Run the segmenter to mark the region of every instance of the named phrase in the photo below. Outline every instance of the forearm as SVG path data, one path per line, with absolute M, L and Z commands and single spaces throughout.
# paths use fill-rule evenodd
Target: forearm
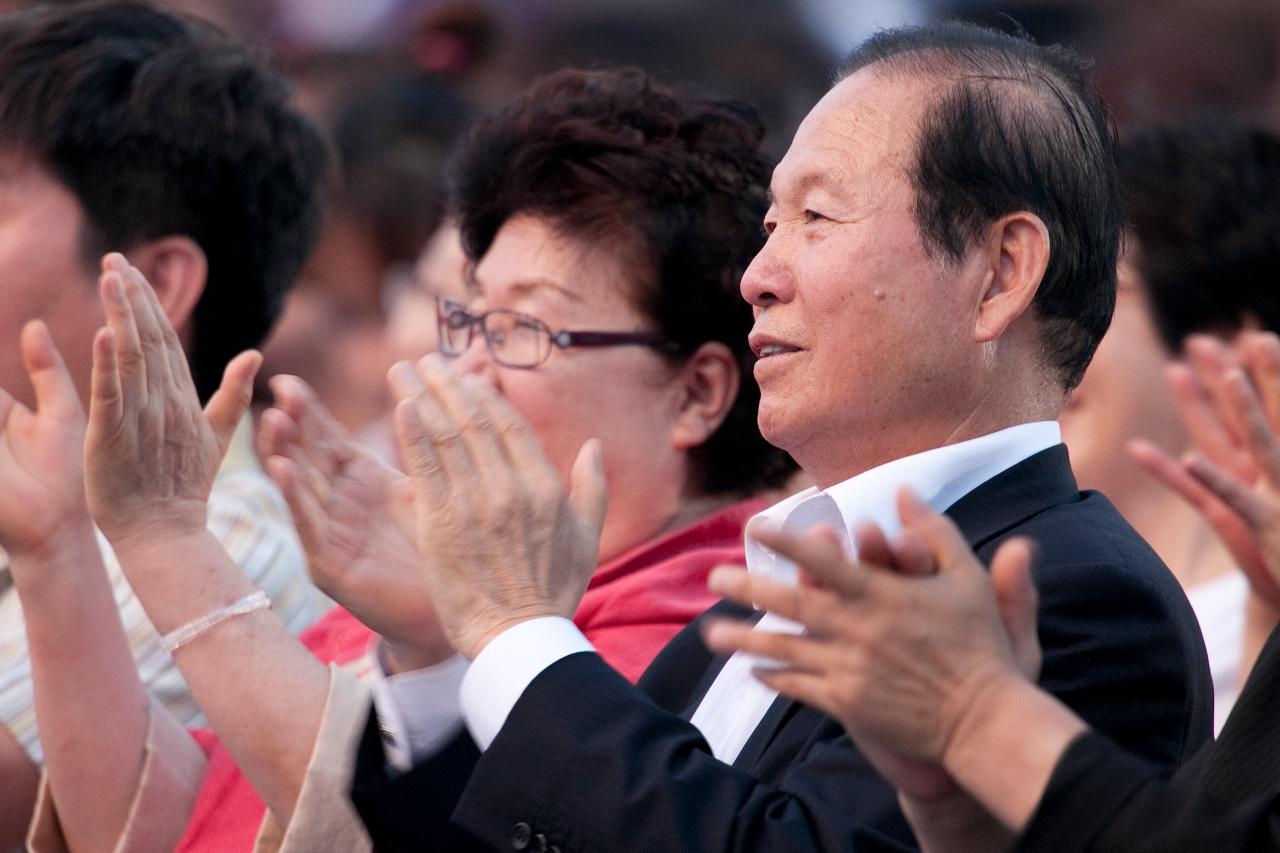
M 72 849 L 111 849 L 125 828 L 132 796 L 138 787 L 143 766 L 148 718 L 148 699 L 138 675 L 92 527 L 87 522 L 75 541 L 48 555 L 13 555 L 15 586 L 23 605 L 32 671 L 35 705 L 51 793 L 58 807 L 62 828 Z
M 1010 676 L 986 694 L 980 708 L 975 708 L 959 726 L 944 756 L 944 766 L 954 779 L 1006 827 L 1017 833 L 1025 828 L 1043 795 L 1055 767 L 1071 741 L 1087 728 L 1086 724 L 1056 698 L 1023 679 Z
M 174 660 L 215 731 L 267 805 L 283 823 L 289 820 L 298 797 L 323 713 L 330 679 L 327 670 L 290 635 L 278 618 L 263 610 L 226 619 L 175 651 Z M 214 536 L 203 530 L 183 536 L 152 535 L 120 544 L 116 552 L 135 591 L 157 630 L 163 634 L 250 594 L 254 590 Z

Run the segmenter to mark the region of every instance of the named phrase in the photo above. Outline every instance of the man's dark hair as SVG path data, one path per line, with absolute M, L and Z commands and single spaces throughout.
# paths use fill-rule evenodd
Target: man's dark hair
M 1086 62 L 1063 47 L 1041 47 L 1024 38 L 968 24 L 951 23 L 879 32 L 852 53 L 840 70 L 843 77 L 870 66 L 946 85 L 927 107 L 921 119 L 914 165 L 915 215 L 926 247 L 954 261 L 999 217 L 1024 209 L 1042 218 L 1049 234 L 1051 255 L 1033 306 L 1049 363 L 1057 368 L 1067 390 L 1077 385 L 1110 321 L 1115 301 L 1115 275 L 1121 219 L 1113 132 L 1104 103 L 1088 77 Z
M 1280 264 L 1280 137 L 1267 130 L 1230 123 L 1208 125 L 1151 130 L 1124 140 L 1119 149 L 1128 236 L 1134 241 L 1125 249 L 1144 281 L 1147 300 L 1162 340 L 1171 353 L 1179 352 L 1186 336 L 1195 332 L 1232 335 L 1252 320 L 1270 331 L 1280 331 L 1280 288 L 1276 285 Z
M 462 146 L 455 168 L 455 201 L 466 252 L 473 261 L 484 256 L 504 222 L 521 213 L 545 219 L 566 235 L 623 253 L 634 276 L 618 285 L 630 289 L 634 304 L 677 348 L 676 358 L 687 357 L 706 341 L 721 341 L 736 355 L 741 373 L 738 396 L 722 427 L 692 454 L 706 493 L 745 493 L 780 484 L 795 467 L 788 456 L 762 439 L 756 421 L 760 390 L 752 378 L 753 355 L 746 343 L 753 315 L 738 291 L 742 274 L 764 242 L 760 223 L 766 210 L 769 165 L 760 150 L 763 129 L 754 112 L 744 105 L 689 96 L 658 83 L 638 70 L 561 71 L 539 79 L 511 102 L 477 123 Z
M 202 399 L 213 392 L 230 357 L 264 341 L 281 309 L 286 294 L 314 244 L 320 221 L 319 185 L 325 158 L 323 141 L 310 122 L 290 105 L 287 83 L 237 41 L 206 24 L 132 3 L 35 8 L 0 18 L 0 148 L 31 158 L 74 193 L 85 213 L 86 226 L 81 237 L 85 264 L 94 269 L 105 250 L 125 250 L 168 235 L 186 235 L 201 247 L 209 263 L 206 286 L 193 314 L 188 358 Z

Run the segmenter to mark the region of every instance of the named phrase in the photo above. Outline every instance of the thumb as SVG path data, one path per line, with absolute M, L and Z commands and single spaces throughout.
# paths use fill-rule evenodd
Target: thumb
M 941 573 L 966 565 L 977 565 L 971 548 L 953 522 L 927 505 L 908 487 L 902 487 L 897 494 L 897 505 L 902 527 L 902 538 L 907 540 L 917 536 L 928 548 Z
M 38 411 L 62 418 L 82 418 L 82 408 L 74 385 L 61 355 L 56 347 L 44 322 L 39 320 L 34 320 L 27 323 L 21 331 L 20 340 L 21 355 L 35 394 Z
M 593 438 L 587 441 L 580 450 L 572 468 L 569 501 L 576 515 L 587 524 L 597 541 L 602 530 L 608 502 L 607 487 L 603 466 L 601 441 Z
M 990 572 L 998 609 L 1018 667 L 1027 678 L 1034 680 L 1038 677 L 1041 661 L 1037 630 L 1038 595 L 1031 574 L 1033 547 L 1027 539 L 1016 538 L 1006 542 L 999 548 L 991 564 Z
M 252 398 L 253 382 L 262 363 L 262 355 L 255 350 L 248 350 L 239 354 L 228 363 L 219 387 L 210 398 L 205 408 L 205 415 L 217 438 L 220 450 L 225 451 L 240 419 L 248 408 Z

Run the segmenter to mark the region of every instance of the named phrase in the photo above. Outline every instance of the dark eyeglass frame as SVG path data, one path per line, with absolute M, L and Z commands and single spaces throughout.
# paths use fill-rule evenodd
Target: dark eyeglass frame
M 463 303 L 444 296 L 435 296 L 438 332 L 437 351 L 447 357 L 457 357 L 470 345 L 478 326 L 490 356 L 498 363 L 511 369 L 535 369 L 548 359 L 553 348 L 563 349 L 574 347 L 596 348 L 633 345 L 645 346 L 669 354 L 679 353 L 680 347 L 657 331 L 625 332 L 582 330 L 564 330 L 554 331 L 545 323 L 534 316 L 508 309 L 492 309 L 477 315 L 469 312 Z M 538 330 L 550 344 L 537 362 L 530 364 L 509 362 L 495 351 L 487 321 L 491 316 L 507 316 Z M 465 327 L 455 319 L 460 317 L 465 319 L 467 338 L 459 352 L 446 351 L 446 336 Z

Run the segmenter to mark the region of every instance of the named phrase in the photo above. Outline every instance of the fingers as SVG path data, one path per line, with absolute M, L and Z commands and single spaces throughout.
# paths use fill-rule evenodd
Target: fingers
M 146 364 L 131 304 L 125 294 L 125 282 L 120 272 L 113 268 L 104 272 L 100 280 L 100 294 L 108 327 L 114 347 L 112 361 L 120 405 L 130 410 L 138 410 L 145 405 L 147 394 Z M 114 256 L 108 256 L 109 263 Z
M 860 595 L 866 584 L 868 570 L 848 559 L 836 537 L 823 525 L 818 525 L 802 536 L 772 525 L 758 525 L 748 534 L 758 542 L 796 564 L 811 578 L 822 586 L 852 596 Z M 865 530 L 870 538 L 870 529 Z
M 932 561 L 940 571 L 952 571 L 967 568 L 981 571 L 969 545 L 953 522 L 927 505 L 907 486 L 898 491 L 897 500 L 899 515 L 903 525 L 903 538 L 912 538 L 929 550 Z
M 93 343 L 93 362 L 91 380 L 89 423 L 94 432 L 103 437 L 115 434 L 123 421 L 124 409 L 124 399 L 117 354 L 118 345 L 113 330 L 103 327 L 96 333 Z
M 210 398 L 205 408 L 205 415 L 217 439 L 220 451 L 224 453 L 238 424 L 251 402 L 254 379 L 262 363 L 262 355 L 253 349 L 239 354 L 229 362 L 225 370 L 219 387 Z
M 317 563 L 317 555 L 322 554 L 324 543 L 324 522 L 325 516 L 313 494 L 301 487 L 299 472 L 295 463 L 283 456 L 274 456 L 266 460 L 265 466 L 267 473 L 280 489 L 290 510 L 301 543 L 308 558 L 308 568 L 312 569 Z
M 731 654 L 739 651 L 783 664 L 790 667 L 811 672 L 818 672 L 827 668 L 831 659 L 831 652 L 823 641 L 803 636 L 756 630 L 751 624 L 726 620 L 710 620 L 703 629 L 704 641 L 711 650 L 719 654 Z
M 401 362 L 391 368 L 389 379 L 393 388 L 403 401 L 414 408 L 414 417 L 403 424 L 397 424 L 397 432 L 403 461 L 409 473 L 444 479 L 438 486 L 442 489 L 452 482 L 475 483 L 476 471 L 459 427 L 444 409 L 434 392 L 425 382 L 421 372 L 415 370 L 407 363 Z M 410 447 L 404 443 L 409 436 L 420 446 Z
M 1253 383 L 1261 400 L 1267 419 L 1274 430 L 1280 431 L 1280 337 L 1271 332 L 1245 332 L 1242 337 L 1241 344 Z
M 1238 448 L 1242 435 L 1241 425 L 1236 420 L 1223 389 L 1223 379 L 1233 362 L 1230 352 L 1220 340 L 1211 335 L 1194 334 L 1187 337 L 1184 347 L 1187 364 L 1206 396 L 1208 402 L 1231 445 Z
M 601 444 L 598 439 L 591 439 L 581 448 L 571 471 L 569 501 L 575 512 L 588 526 L 595 540 L 599 540 L 606 514 L 608 502 L 607 484 L 603 464 Z
M 861 563 L 889 567 L 893 564 L 893 554 L 888 541 L 880 527 L 872 522 L 864 520 L 857 522 L 854 526 L 853 535 L 854 551 Z
M 991 580 L 994 588 L 998 610 L 1016 660 L 1023 675 L 1032 680 L 1038 678 L 1040 663 L 1040 651 L 1037 632 L 1038 594 L 1031 575 L 1033 548 L 1028 539 L 1016 538 L 1003 543 L 994 556 L 990 569 Z
M 1243 370 L 1233 367 L 1223 378 L 1226 394 L 1234 416 L 1243 429 L 1245 445 L 1257 470 L 1264 475 L 1274 484 L 1280 484 L 1280 447 L 1277 443 L 1273 426 L 1268 420 L 1260 402 Z
M 1221 467 L 1199 454 L 1189 453 L 1184 463 L 1187 471 L 1196 481 L 1240 516 L 1256 534 L 1266 526 L 1271 519 L 1271 513 L 1266 501 L 1248 485 Z
M 397 404 L 392 418 L 402 462 L 417 486 L 417 496 L 431 505 L 438 505 L 447 495 L 443 472 L 443 464 L 434 444 L 427 435 L 414 399 L 404 399 Z
M 81 404 L 75 387 L 61 355 L 52 340 L 44 321 L 34 320 L 27 323 L 22 330 L 20 344 L 23 361 L 35 393 L 37 410 L 64 419 L 79 419 L 82 415 Z
M 1173 397 L 1176 408 L 1195 445 L 1210 458 L 1235 470 L 1246 471 L 1249 466 L 1233 436 L 1223 422 L 1205 387 L 1188 366 L 1181 364 L 1173 364 L 1166 367 L 1165 372 Z

